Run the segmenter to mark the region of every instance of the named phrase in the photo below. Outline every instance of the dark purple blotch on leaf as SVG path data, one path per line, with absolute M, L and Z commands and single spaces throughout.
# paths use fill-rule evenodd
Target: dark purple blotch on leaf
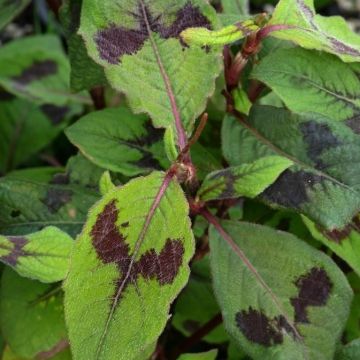
M 357 115 L 345 121 L 345 123 L 355 134 L 359 134 L 360 136 L 360 114 Z
M 21 74 L 12 78 L 15 81 L 23 85 L 27 85 L 33 81 L 37 81 L 49 76 L 56 74 L 58 69 L 58 66 L 56 62 L 52 60 L 45 60 L 41 61 L 35 61 L 32 65 L 27 68 L 23 70 Z
M 45 104 L 40 107 L 40 108 L 42 112 L 43 112 L 53 125 L 57 125 L 61 123 L 68 112 L 69 108 L 65 106 L 58 106 L 51 104 Z
M 95 40 L 101 58 L 112 64 L 116 64 L 120 62 L 122 56 L 134 54 L 138 52 L 143 46 L 145 41 L 149 39 L 149 30 L 160 35 L 163 39 L 174 38 L 179 38 L 180 33 L 184 30 L 190 27 L 204 27 L 210 29 L 211 25 L 208 19 L 201 13 L 199 8 L 194 6 L 189 2 L 181 9 L 177 12 L 175 21 L 169 26 L 164 23 L 163 14 L 154 16 L 146 5 L 142 6 L 139 1 L 137 12 L 131 13 L 138 23 L 137 29 L 131 29 L 113 24 L 108 28 L 99 31 L 95 36 Z
M 285 332 L 296 338 L 295 332 L 284 316 L 280 315 L 272 319 L 271 319 L 262 312 L 249 307 L 248 311 L 243 310 L 235 314 L 235 319 L 236 325 L 248 340 L 254 343 L 268 347 L 283 343 L 283 337 Z
M 308 306 L 317 307 L 325 306 L 330 295 L 333 285 L 325 270 L 321 268 L 314 267 L 306 274 L 300 277 L 294 282 L 299 291 L 298 296 L 290 299 L 291 304 L 294 308 L 295 314 L 295 321 L 298 323 L 309 323 L 307 310 Z
M 54 214 L 58 212 L 60 208 L 71 201 L 73 193 L 72 190 L 57 188 L 50 188 L 47 192 L 46 197 L 42 200 L 43 202 L 47 207 L 50 212 Z
M 21 236 L 17 237 L 8 237 L 8 241 L 13 244 L 13 248 L 11 249 L 9 254 L 1 257 L 1 260 L 6 264 L 12 266 L 16 266 L 19 257 L 20 257 L 28 255 L 24 250 L 24 246 L 28 243 L 28 240 L 24 237 L 19 237 Z M 1 249 L 1 244 L 0 247 Z
M 116 283 L 116 288 L 114 298 L 121 298 L 122 294 L 130 284 L 135 284 L 139 276 L 141 276 L 146 279 L 156 279 L 160 285 L 171 284 L 174 280 L 182 263 L 184 248 L 181 240 L 177 239 L 166 239 L 165 245 L 158 255 L 153 248 L 141 255 L 140 259 L 132 261 L 132 254 L 130 254 L 130 248 L 126 241 L 126 237 L 120 232 L 121 228 L 116 225 L 119 211 L 116 206 L 115 201 L 111 201 L 98 216 L 96 221 L 91 231 L 92 242 L 98 257 L 104 264 L 115 263 L 120 273 L 119 278 Z M 121 290 L 121 294 L 117 293 Z
M 210 178 L 211 180 L 222 179 L 225 185 L 225 187 L 221 193 L 216 197 L 219 199 L 226 199 L 234 197 L 235 192 L 234 185 L 236 181 L 238 178 L 230 169 L 227 169 L 219 171 Z M 213 189 L 213 187 L 211 187 L 207 190 L 203 192 L 206 193 L 212 190 L 219 185 L 215 185 Z
M 302 205 L 308 201 L 307 189 L 312 187 L 317 184 L 322 182 L 324 178 L 318 175 L 304 171 L 297 171 L 285 170 L 274 183 L 267 188 L 262 194 L 261 197 L 266 201 L 294 209 L 299 209 Z

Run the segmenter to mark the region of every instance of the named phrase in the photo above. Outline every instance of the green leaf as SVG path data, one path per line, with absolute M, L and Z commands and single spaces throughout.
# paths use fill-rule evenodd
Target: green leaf
M 244 38 L 259 29 L 258 25 L 255 24 L 253 20 L 244 20 L 246 21 L 239 22 L 235 25 L 230 25 L 223 28 L 219 30 L 210 30 L 206 28 L 202 27 L 190 27 L 183 31 L 180 35 L 183 41 L 187 44 L 192 44 L 200 46 L 225 45 L 230 44 Z
M 101 195 L 105 195 L 107 193 L 115 189 L 116 187 L 116 185 L 112 182 L 111 175 L 109 171 L 105 171 L 101 177 L 99 183 L 99 187 Z
M 346 322 L 352 298 L 352 291 L 345 277 L 332 260 L 322 253 L 314 249 L 291 234 L 254 224 L 231 221 L 224 221 L 222 229 L 211 227 L 210 235 L 211 264 L 214 283 L 215 294 L 222 310 L 226 329 L 237 342 L 254 360 L 261 359 L 327 360 L 332 358 Z
M 74 241 L 70 236 L 55 227 L 48 227 L 38 232 L 24 236 L 0 236 L 0 261 L 14 268 L 20 275 L 44 282 L 54 282 L 65 279 L 69 266 L 70 254 Z
M 255 161 L 266 156 L 277 155 L 293 161 L 294 165 L 280 175 L 278 179 L 260 195 L 261 199 L 272 206 L 289 209 L 304 214 L 311 219 L 328 230 L 340 229 L 346 226 L 360 210 L 360 150 L 360 138 L 358 131 L 360 120 L 356 118 L 347 123 L 333 121 L 316 114 L 295 115 L 286 110 L 265 106 L 256 106 L 252 110 L 247 121 L 230 117 L 225 119 L 222 134 L 224 155 L 230 165 L 234 166 Z
M 360 62 L 360 36 L 351 31 L 345 19 L 339 16 L 329 17 L 324 17 L 315 13 L 314 0 L 280 0 L 274 12 L 271 20 L 268 26 L 274 26 L 274 31 L 277 25 L 287 25 L 288 29 L 283 29 L 271 32 L 272 36 L 285 40 L 290 40 L 303 47 L 309 49 L 314 49 L 329 52 L 339 57 L 346 62 Z
M 7 235 L 22 235 L 37 231 L 46 226 L 55 226 L 72 235 L 76 235 L 80 230 L 86 218 L 88 210 L 95 202 L 99 196 L 97 192 L 91 189 L 69 182 L 68 176 L 55 170 L 45 168 L 34 172 L 33 170 L 23 170 L 14 172 L 0 179 L 0 233 Z
M 351 121 L 359 116 L 360 112 L 360 64 L 348 64 L 344 63 L 333 55 L 306 50 L 299 48 L 283 49 L 273 52 L 264 58 L 254 69 L 252 76 L 269 86 L 285 103 L 288 108 L 296 113 L 315 112 L 335 120 L 344 121 Z
M 221 0 L 221 4 L 223 9 L 223 13 L 232 15 L 236 14 L 237 15 L 248 15 L 250 10 L 250 7 L 249 0 Z
M 360 358 L 360 339 L 357 339 L 344 346 L 340 352 L 336 357 L 336 360 L 356 360 Z
M 147 116 L 141 115 L 135 115 L 125 107 L 119 108 L 111 108 L 100 111 L 89 113 L 66 130 L 66 134 L 71 142 L 80 149 L 85 156 L 97 165 L 115 172 L 119 172 L 128 176 L 132 176 L 148 172 L 155 168 L 158 169 L 169 166 L 164 149 L 163 139 L 164 131 L 153 128 Z
M 199 198 L 204 201 L 235 198 L 242 196 L 253 198 L 257 196 L 261 193 L 278 178 L 281 173 L 292 165 L 292 161 L 284 157 L 278 156 L 268 156 L 256 160 L 252 163 L 244 164 L 232 167 L 209 174 L 204 181 L 198 193 Z
M 355 339 L 360 338 L 360 285 L 360 278 L 355 272 L 351 272 L 347 274 L 348 281 L 354 292 L 354 298 L 352 303 L 349 317 L 345 328 L 345 332 L 343 338 L 344 340 L 351 341 Z
M 142 352 L 151 349 L 162 331 L 169 317 L 169 306 L 187 282 L 189 275 L 188 263 L 194 253 L 194 243 L 188 216 L 188 204 L 181 188 L 171 176 L 156 172 L 146 177 L 134 179 L 122 187 L 107 194 L 92 209 L 82 233 L 76 243 L 72 258 L 70 271 L 65 286 L 65 309 L 73 355 L 77 359 L 116 359 L 120 360 L 143 359 Z
M 77 34 L 80 23 L 80 14 L 83 0 L 64 0 L 60 9 L 60 18 L 66 33 L 69 54 L 69 58 L 71 66 L 70 82 L 72 90 L 76 91 L 87 90 L 100 85 L 106 85 L 106 80 L 103 68 L 92 60 L 87 53 L 85 45 L 80 35 Z
M 70 119 L 70 117 L 82 109 L 78 106 L 59 106 L 48 104 L 40 106 L 21 99 L 14 99 L 7 101 L 0 101 L 0 172 L 4 173 L 15 168 L 20 165 L 31 156 L 35 154 L 51 142 L 55 137 L 61 133 Z
M 177 359 L 180 360 L 215 360 L 217 356 L 218 352 L 219 351 L 214 349 L 207 352 L 190 354 L 183 354 Z
M 172 321 L 172 325 L 183 334 L 188 337 L 198 330 L 217 315 L 221 312 L 214 296 L 211 281 L 209 258 L 207 257 L 199 261 L 194 262 L 191 268 L 191 276 L 187 285 L 177 300 Z M 202 339 L 210 343 L 222 343 L 228 341 L 228 337 L 224 329 L 222 323 L 213 330 Z
M 302 218 L 309 229 L 313 237 L 329 248 L 335 253 L 349 264 L 356 273 L 360 276 L 360 234 L 359 217 L 355 218 L 348 224 L 344 228 L 327 231 L 318 226 L 310 220 L 305 217 Z
M 69 88 L 69 81 L 70 67 L 67 59 L 62 49 L 60 41 L 58 37 L 53 35 L 40 35 L 36 36 L 31 36 L 13 41 L 0 48 L 0 85 L 9 92 L 40 104 L 51 104 L 60 106 L 64 106 L 70 103 L 90 103 L 88 96 L 72 94 Z
M 29 4 L 31 0 L 0 0 L 0 30 L 3 28 L 10 22 Z
M 185 132 L 191 132 L 195 120 L 204 109 L 208 98 L 215 90 L 215 80 L 221 69 L 220 49 L 202 49 L 197 46 L 186 48 L 179 38 L 182 31 L 190 27 L 216 27 L 217 22 L 215 10 L 203 0 L 173 0 L 169 1 L 159 0 L 148 2 L 141 0 L 134 1 L 120 0 L 107 0 L 100 3 L 96 0 L 90 0 L 83 3 L 80 32 L 84 39 L 90 56 L 105 68 L 107 79 L 114 88 L 126 94 L 132 108 L 136 113 L 143 112 L 148 113 L 156 127 L 164 127 L 173 126 L 179 139 L 181 147 L 185 146 Z
M 0 310 L 1 326 L 1 330 L 7 343 L 13 352 L 20 357 L 27 359 L 33 359 L 42 353 L 59 349 L 58 351 L 67 346 L 67 337 L 64 318 L 61 289 L 59 285 L 55 284 L 50 285 L 27 279 L 21 277 L 9 268 L 3 272 L 1 287 Z

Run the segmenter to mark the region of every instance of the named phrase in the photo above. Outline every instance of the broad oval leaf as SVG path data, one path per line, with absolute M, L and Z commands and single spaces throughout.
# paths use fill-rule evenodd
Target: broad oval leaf
M 135 179 L 124 186 L 109 193 L 93 207 L 82 233 L 78 239 L 73 253 L 69 275 L 65 287 L 65 309 L 74 359 L 107 359 L 128 360 L 142 358 L 142 353 L 153 346 L 168 320 L 169 306 L 186 283 L 189 275 L 188 263 L 194 252 L 194 242 L 188 215 L 188 205 L 181 188 L 177 182 L 164 173 L 156 172 L 146 177 Z
M 68 346 L 67 335 L 65 324 L 63 304 L 63 296 L 60 284 L 45 284 L 21 277 L 8 267 L 3 273 L 1 282 L 0 315 L 1 330 L 6 342 L 10 347 L 12 351 L 22 359 L 43 359 L 42 355 L 59 352 Z
M 270 26 L 287 25 L 289 29 L 284 29 L 272 32 L 271 35 L 280 39 L 292 41 L 305 48 L 325 51 L 336 55 L 346 62 L 360 62 L 360 36 L 351 31 L 345 19 L 338 16 L 330 17 L 324 17 L 315 13 L 314 0 L 280 0 L 269 23 Z
M 340 229 L 347 225 L 360 209 L 360 139 L 359 132 L 360 118 L 354 118 L 350 123 L 336 122 L 316 114 L 295 115 L 286 110 L 265 106 L 254 106 L 247 121 L 230 117 L 225 119 L 222 133 L 224 154 L 230 165 L 239 165 L 251 162 L 269 155 L 277 155 L 292 160 L 294 165 L 282 173 L 277 180 L 260 195 L 261 199 L 273 206 L 290 209 L 304 214 L 328 230 Z
M 100 111 L 90 113 L 79 120 L 73 125 L 66 130 L 66 135 L 73 144 L 79 148 L 82 153 L 97 165 L 115 172 L 119 172 L 128 176 L 132 176 L 148 172 L 154 169 L 160 169 L 170 166 L 166 158 L 163 141 L 164 132 L 162 130 L 153 128 L 150 121 L 147 116 L 141 115 L 134 115 L 125 107 L 119 108 L 111 108 Z
M 259 225 L 224 220 L 221 234 L 212 226 L 210 232 L 211 262 L 215 293 L 222 310 L 225 326 L 240 347 L 246 351 L 254 360 L 272 359 L 291 360 L 327 360 L 332 359 L 347 319 L 352 298 L 352 291 L 344 275 L 331 259 L 292 235 Z
M 198 193 L 199 198 L 204 201 L 235 198 L 242 196 L 253 198 L 257 196 L 261 193 L 278 178 L 281 173 L 293 164 L 292 160 L 279 156 L 268 156 L 255 161 L 251 163 L 232 167 L 211 173 L 205 179 Z
M 53 35 L 39 35 L 26 37 L 11 42 L 0 48 L 0 85 L 9 92 L 37 103 L 42 104 L 49 104 L 62 106 L 72 103 L 90 103 L 89 97 L 81 94 L 71 94 L 69 82 L 70 67 L 61 45 L 59 38 Z
M 10 266 L 22 276 L 27 277 L 44 282 L 56 282 L 64 279 L 68 271 L 70 258 L 70 253 L 74 242 L 70 236 L 55 227 L 47 227 L 38 232 L 24 236 L 0 236 L 0 261 Z
M 351 122 L 360 117 L 360 64 L 347 64 L 332 55 L 298 48 L 290 48 L 276 51 L 269 54 L 253 70 L 252 77 L 261 81 L 271 88 L 285 103 L 288 108 L 296 113 L 315 112 L 334 120 Z
M 181 41 L 180 33 L 188 27 L 201 27 L 212 28 L 217 25 L 216 14 L 213 8 L 203 0 L 181 0 L 161 1 L 127 0 L 105 1 L 89 0 L 83 3 L 80 32 L 84 39 L 90 56 L 105 68 L 107 79 L 114 88 L 125 93 L 134 112 L 148 112 L 156 127 L 173 127 L 179 137 L 185 130 L 190 132 L 197 116 L 204 110 L 207 99 L 215 90 L 215 80 L 221 68 L 220 50 L 204 49 L 196 46 L 187 48 Z

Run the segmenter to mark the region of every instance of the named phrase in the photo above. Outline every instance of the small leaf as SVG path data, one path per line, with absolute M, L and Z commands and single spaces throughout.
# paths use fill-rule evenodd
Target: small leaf
M 272 36 L 285 40 L 290 40 L 305 48 L 325 51 L 336 55 L 346 62 L 360 62 L 360 36 L 351 31 L 345 19 L 338 16 L 330 17 L 324 17 L 315 13 L 314 0 L 280 0 L 274 12 L 271 20 L 268 26 L 287 25 L 289 28 L 271 32 Z
M 24 236 L 0 236 L 0 261 L 14 268 L 20 275 L 44 282 L 55 282 L 64 279 L 68 270 L 71 250 L 74 242 L 70 236 L 55 227 L 48 227 L 38 232 Z
M 11 42 L 0 48 L 0 85 L 9 92 L 42 105 L 49 104 L 60 106 L 65 106 L 71 103 L 90 103 L 89 97 L 84 95 L 71 94 L 69 90 L 69 79 L 70 67 L 66 57 L 62 49 L 60 41 L 58 37 L 53 35 L 41 35 L 25 37 Z
M 16 17 L 22 10 L 29 4 L 31 0 L 0 0 L 0 30 L 2 29 Z
M 266 189 L 260 196 L 263 201 L 277 208 L 285 208 L 301 213 L 328 230 L 340 229 L 346 226 L 360 210 L 360 147 L 360 137 L 358 131 L 360 124 L 360 118 L 355 118 L 348 122 L 336 122 L 317 114 L 310 114 L 296 115 L 284 109 L 280 109 L 267 106 L 254 106 L 247 121 L 240 119 L 226 118 L 223 125 L 222 139 L 224 155 L 230 165 L 236 166 L 252 162 L 267 156 L 278 155 L 292 161 L 294 165 L 282 173 L 275 182 Z
M 111 108 L 100 111 L 89 113 L 66 130 L 66 134 L 71 142 L 80 149 L 84 155 L 97 165 L 109 170 L 131 176 L 149 172 L 153 169 L 160 169 L 169 165 L 165 158 L 164 147 L 162 140 L 164 135 L 163 131 L 152 127 L 150 120 L 146 116 L 133 114 L 125 107 Z
M 200 27 L 191 27 L 183 31 L 180 35 L 183 41 L 191 46 L 192 44 L 201 46 L 224 45 L 230 44 L 244 38 L 250 34 L 258 30 L 260 28 L 251 20 L 245 20 L 247 21 L 240 22 L 235 25 L 230 25 L 216 31 L 212 31 L 206 28 Z
M 73 354 L 76 359 L 108 359 L 129 360 L 141 358 L 142 351 L 152 349 L 168 319 L 169 306 L 187 282 L 189 275 L 188 263 L 194 252 L 194 244 L 188 216 L 188 204 L 181 188 L 170 176 L 158 171 L 146 177 L 133 180 L 116 191 L 109 193 L 93 207 L 82 233 L 78 239 L 73 253 L 70 271 L 65 285 L 65 305 L 67 322 Z M 91 308 L 91 317 L 87 315 Z
M 112 182 L 111 175 L 109 171 L 105 171 L 107 172 L 104 172 L 100 179 L 99 186 L 100 192 L 103 196 L 107 193 L 115 189 L 116 187 L 114 183 Z
M 165 128 L 172 126 L 182 149 L 185 145 L 186 137 L 184 132 L 191 132 L 196 118 L 201 114 L 205 107 L 207 99 L 214 91 L 216 78 L 221 69 L 220 49 L 202 49 L 198 47 L 185 47 L 180 38 L 180 33 L 188 27 L 197 27 L 214 28 L 217 22 L 215 10 L 205 0 L 195 0 L 147 1 L 107 0 L 100 3 L 96 0 L 90 0 L 83 3 L 80 32 L 84 39 L 90 56 L 105 68 L 107 79 L 114 88 L 126 94 L 130 105 L 136 113 L 145 112 L 149 114 L 155 126 Z M 198 65 L 201 58 L 201 66 Z
M 183 354 L 177 359 L 180 360 L 215 360 L 217 356 L 218 352 L 218 350 L 209 350 L 211 351 L 201 353 L 187 354 Z
M 235 198 L 242 196 L 253 198 L 257 196 L 261 193 L 278 178 L 281 173 L 292 165 L 293 161 L 280 156 L 268 156 L 255 161 L 251 163 L 232 167 L 209 174 L 203 183 L 198 193 L 199 198 L 204 201 Z
M 345 277 L 332 260 L 322 253 L 314 249 L 291 234 L 281 232 L 259 225 L 224 220 L 222 229 L 211 227 L 210 233 L 211 264 L 214 283 L 215 294 L 221 307 L 226 328 L 237 343 L 244 350 L 255 360 L 275 358 L 288 359 L 325 360 L 332 359 L 347 319 L 352 298 L 352 291 Z
M 264 58 L 253 70 L 252 77 L 261 81 L 271 88 L 285 103 L 290 110 L 298 113 L 315 112 L 334 120 L 343 121 L 350 121 L 357 118 L 360 113 L 360 64 L 346 64 L 334 56 L 329 54 L 306 50 L 299 48 L 283 49 L 273 52 Z
M 55 346 L 60 350 L 68 346 L 63 309 L 61 287 L 57 284 L 50 285 L 27 279 L 21 277 L 8 268 L 3 273 L 1 285 L 0 311 L 1 317 L 1 330 L 7 343 L 13 352 L 21 358 L 30 359 L 37 358 L 38 354 L 54 350 Z

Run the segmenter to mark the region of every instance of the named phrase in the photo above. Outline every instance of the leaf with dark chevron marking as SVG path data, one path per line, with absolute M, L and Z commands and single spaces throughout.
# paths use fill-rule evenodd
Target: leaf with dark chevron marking
M 169 306 L 186 283 L 189 275 L 188 263 L 194 252 L 194 244 L 188 216 L 188 205 L 182 190 L 176 181 L 163 173 L 157 172 L 146 177 L 133 180 L 124 186 L 109 192 L 93 208 L 75 247 L 72 258 L 70 271 L 65 286 L 65 304 L 67 321 L 73 354 L 78 359 L 108 359 L 112 358 L 128 360 L 141 358 L 143 349 L 151 349 L 162 331 L 168 319 Z M 91 308 L 92 316 L 84 318 Z
M 360 62 L 360 36 L 351 30 L 347 22 L 342 18 L 338 16 L 328 17 L 324 17 L 316 13 L 314 4 L 314 0 L 280 0 L 275 9 L 268 26 L 286 25 L 287 26 L 277 31 L 271 32 L 271 35 L 280 39 L 292 41 L 298 45 L 308 49 L 314 49 L 331 53 L 337 56 L 346 62 Z
M 248 119 L 239 121 L 230 117 L 225 119 L 222 132 L 223 142 L 223 152 L 230 165 L 237 166 L 255 161 L 271 155 L 277 155 L 292 161 L 295 164 L 283 172 L 259 197 L 272 206 L 290 209 L 305 215 L 328 231 L 343 229 L 360 210 L 360 135 L 352 129 L 357 126 L 355 119 L 350 127 L 344 122 L 337 122 L 314 113 L 308 114 L 296 115 L 287 110 L 266 106 L 254 106 Z
M 236 198 L 242 196 L 253 198 L 257 196 L 261 193 L 278 178 L 280 174 L 292 165 L 293 161 L 280 156 L 269 156 L 257 160 L 252 163 L 231 167 L 230 168 L 210 173 L 204 181 L 198 193 L 199 199 L 206 201 L 211 200 Z
M 56 282 L 64 279 L 68 270 L 70 258 L 70 253 L 73 245 L 73 241 L 71 237 L 56 227 L 48 227 L 38 232 L 24 236 L 0 236 L 0 261 L 10 266 L 22 276 L 27 277 L 44 282 Z
M 190 132 L 198 115 L 204 110 L 207 99 L 215 90 L 215 80 L 221 69 L 220 49 L 202 49 L 197 46 L 189 47 L 180 40 L 180 33 L 187 28 L 194 27 L 217 28 L 218 22 L 215 11 L 205 0 L 173 0 L 169 1 L 119 0 L 109 0 L 103 1 L 89 0 L 83 3 L 81 18 L 80 33 L 85 41 L 89 55 L 98 63 L 103 66 L 108 80 L 114 88 L 126 94 L 130 105 L 136 113 L 145 112 L 149 114 L 156 127 L 174 126 L 174 130 Z M 202 66 L 198 66 L 198 58 L 201 58 Z

